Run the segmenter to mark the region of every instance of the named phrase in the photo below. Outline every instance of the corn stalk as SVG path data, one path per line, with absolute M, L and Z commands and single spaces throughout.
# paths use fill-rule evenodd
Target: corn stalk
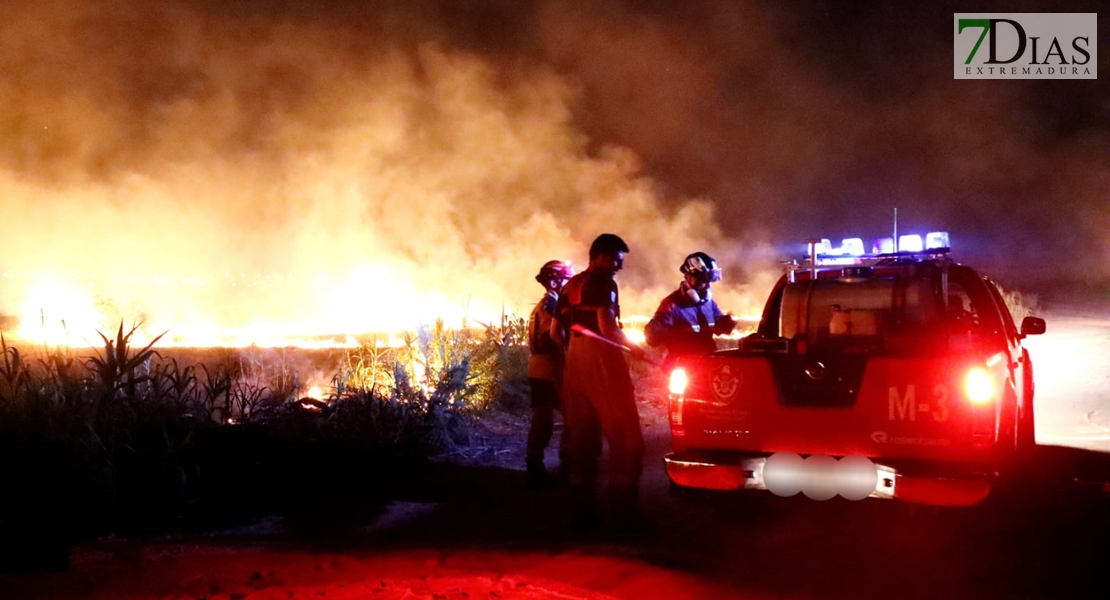
M 139 367 L 146 365 L 148 360 L 158 353 L 152 348 L 165 333 L 158 335 L 144 347 L 132 354 L 130 343 L 137 326 L 133 327 L 125 335 L 122 321 L 114 341 L 99 331 L 97 332 L 105 343 L 105 353 L 89 358 L 87 364 L 96 375 L 102 391 L 108 398 L 116 398 L 122 391 L 127 398 L 134 400 L 138 398 L 138 385 L 151 380 L 149 374 L 138 374 Z
M 0 400 L 11 403 L 22 397 L 28 391 L 31 380 L 31 376 L 25 361 L 17 348 L 8 346 L 4 335 L 0 331 L 0 347 L 3 359 L 0 363 L 0 387 Z

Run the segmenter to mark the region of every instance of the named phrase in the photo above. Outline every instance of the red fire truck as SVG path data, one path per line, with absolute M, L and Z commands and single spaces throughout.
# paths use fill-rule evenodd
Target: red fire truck
M 867 253 L 859 237 L 832 248 L 828 240 L 810 240 L 808 256 L 787 266 L 768 299 L 756 331 L 739 341 L 739 347 L 679 361 L 670 375 L 669 419 L 673 449 L 664 459 L 672 488 L 730 491 L 765 490 L 784 497 L 802 493 L 815 500 L 880 498 L 935 505 L 975 505 L 987 497 L 995 480 L 1006 473 L 1022 450 L 1035 445 L 1033 410 L 1034 386 L 1032 363 L 1022 339 L 1045 331 L 1044 319 L 1027 315 L 1018 328 L 995 282 L 951 258 L 947 232 L 880 239 Z

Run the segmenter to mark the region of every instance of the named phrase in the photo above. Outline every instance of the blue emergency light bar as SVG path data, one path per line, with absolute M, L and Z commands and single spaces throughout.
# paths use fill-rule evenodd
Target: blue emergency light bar
M 946 252 L 950 249 L 948 232 L 939 231 L 927 233 L 923 236 L 919 234 L 898 235 L 897 245 L 893 236 L 874 239 L 869 253 L 865 251 L 865 245 L 862 238 L 843 238 L 839 246 L 833 246 L 831 240 L 824 238 L 817 241 L 811 241 L 813 245 L 812 251 L 817 265 L 845 265 L 858 264 L 866 259 L 876 259 L 898 254 L 930 254 Z

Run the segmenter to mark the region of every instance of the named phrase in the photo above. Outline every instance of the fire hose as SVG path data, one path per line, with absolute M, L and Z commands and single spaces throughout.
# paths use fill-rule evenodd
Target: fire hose
M 571 332 L 596 340 L 630 353 L 632 352 L 630 348 L 598 334 L 590 330 L 579 324 L 575 324 L 571 326 Z M 661 366 L 661 363 L 645 356 L 641 359 L 656 367 Z

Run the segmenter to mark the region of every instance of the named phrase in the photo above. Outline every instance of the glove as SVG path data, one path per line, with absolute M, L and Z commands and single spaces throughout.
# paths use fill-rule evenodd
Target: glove
M 737 323 L 731 315 L 726 314 L 719 319 L 716 324 L 716 333 L 723 335 L 731 333 L 735 328 Z

